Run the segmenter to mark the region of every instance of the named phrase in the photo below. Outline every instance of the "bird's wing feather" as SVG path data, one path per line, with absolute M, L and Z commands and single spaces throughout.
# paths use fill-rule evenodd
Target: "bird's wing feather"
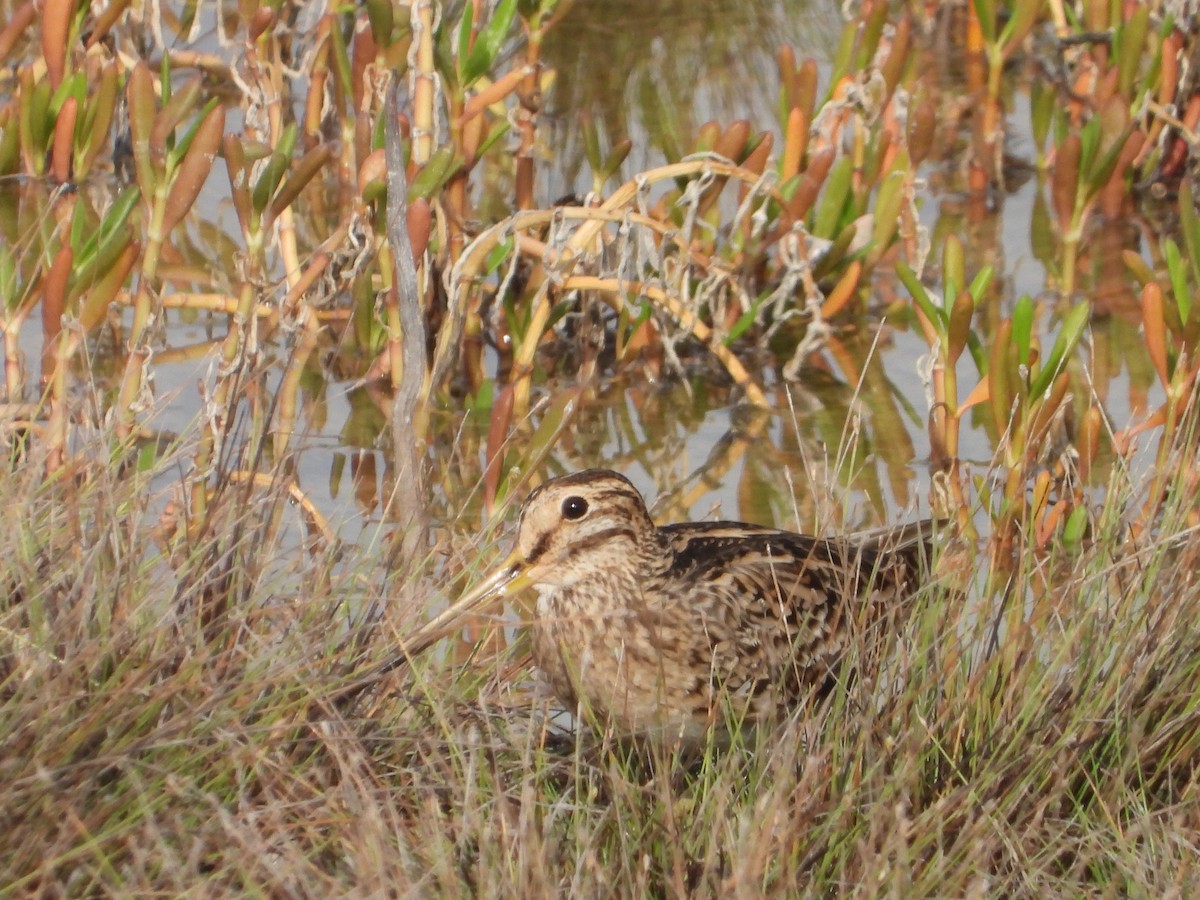
M 857 597 L 869 604 L 887 599 L 886 582 L 903 577 L 904 562 L 874 548 L 738 523 L 714 522 L 667 526 L 659 530 L 672 546 L 670 569 L 662 574 L 668 580 L 689 584 L 688 609 L 677 612 L 702 618 L 712 667 L 717 677 L 737 675 L 737 683 L 726 684 L 730 689 L 757 692 L 772 684 L 789 683 L 798 688 L 825 680 L 858 626 L 873 615 Z

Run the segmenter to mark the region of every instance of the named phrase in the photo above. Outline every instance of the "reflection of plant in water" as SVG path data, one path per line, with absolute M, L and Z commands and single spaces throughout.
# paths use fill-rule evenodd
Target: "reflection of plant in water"
M 1097 418 L 1066 365 L 1087 313 L 1061 313 L 1060 349 L 1041 359 L 1042 306 L 1027 300 L 1005 315 L 989 266 L 967 265 L 974 248 L 935 228 L 944 300 L 926 291 L 924 235 L 916 217 L 917 164 L 938 147 L 954 146 L 939 132 L 938 95 L 911 66 L 922 10 L 893 16 L 886 4 L 868 3 L 843 31 L 824 86 L 815 63 L 781 49 L 772 74 L 731 67 L 703 90 L 730 102 L 755 81 L 779 85 L 773 124 L 740 119 L 691 125 L 697 59 L 669 39 L 699 43 L 708 62 L 764 60 L 762 41 L 790 11 L 767 5 L 712 10 L 717 18 L 750 17 L 757 28 L 701 28 L 680 8 L 677 28 L 631 66 L 607 65 L 604 79 L 580 78 L 592 49 L 574 36 L 587 6 L 505 1 L 492 7 L 370 4 L 357 14 L 318 14 L 306 54 L 293 17 L 247 8 L 221 25 L 222 43 L 243 50 L 236 66 L 186 52 L 153 70 L 104 53 L 103 40 L 122 19 L 52 3 L 39 48 L 46 65 L 15 69 L 16 96 L 0 113 L 4 171 L 84 179 L 101 163 L 119 95 L 131 110 L 127 170 L 138 182 L 106 207 L 19 191 L 6 264 L 6 371 L 11 398 L 24 398 L 30 380 L 20 364 L 15 335 L 39 300 L 44 316 L 48 467 L 62 464 L 69 430 L 72 366 L 85 337 L 106 323 L 122 351 L 114 416 L 121 436 L 133 435 L 155 353 L 192 354 L 203 348 L 157 351 L 152 344 L 169 309 L 230 316 L 208 404 L 191 507 L 201 522 L 210 478 L 244 403 L 251 424 L 244 465 L 269 444 L 273 459 L 287 457 L 301 383 L 321 392 L 326 371 L 399 386 L 421 375 L 425 400 L 449 387 L 490 418 L 483 463 L 491 496 L 520 454 L 499 451 L 519 420 L 545 451 L 589 396 L 563 380 L 574 376 L 589 388 L 626 371 L 672 378 L 716 362 L 752 405 L 771 406 L 774 383 L 797 378 L 816 359 L 855 389 L 881 381 L 848 347 L 844 327 L 879 307 L 869 297 L 897 295 L 890 273 L 897 263 L 915 303 L 905 315 L 934 347 L 932 435 L 935 461 L 961 511 L 971 490 L 955 473 L 961 417 L 978 406 L 991 412 L 978 418 L 1008 462 L 1005 523 L 1021 521 L 1019 497 L 1034 474 L 1014 462 L 1038 459 L 1046 424 L 1078 418 L 1093 435 Z M 1162 110 L 1180 84 L 1181 29 L 1140 9 L 1115 17 L 1097 8 L 1088 21 L 1113 30 L 1108 44 L 1088 34 L 1063 46 L 1062 104 L 1039 83 L 1030 109 L 1039 156 L 1055 161 L 1035 225 L 1048 239 L 1036 248 L 1071 293 L 1080 245 L 1097 219 L 1126 209 L 1134 175 L 1178 173 L 1177 124 Z M 612 115 L 586 92 L 630 98 L 652 82 L 668 158 L 698 154 L 673 165 L 648 168 L 590 204 L 530 209 L 544 101 L 591 108 L 578 133 L 597 189 L 611 187 L 627 153 L 648 151 L 654 136 L 606 146 Z M 1005 66 L 1028 65 L 1029 36 L 1041 34 L 1040 4 L 1019 3 L 1001 26 L 993 4 L 975 3 L 966 20 L 966 59 L 985 65 L 987 140 L 1003 136 L 998 73 Z M 397 290 L 386 216 L 384 94 L 392 66 L 405 71 L 410 92 L 398 147 L 409 186 L 407 236 L 420 266 L 417 298 Z M 229 179 L 228 200 L 237 240 L 192 212 L 218 148 Z M 404 309 L 418 301 L 434 347 L 430 372 L 406 371 L 399 358 Z M 1174 374 L 1170 342 L 1151 324 L 1149 348 L 1159 383 L 1175 397 L 1186 395 L 1187 365 Z M 227 73 L 244 103 L 238 130 L 224 131 L 225 106 L 188 68 Z M 494 222 L 477 217 L 497 204 L 476 187 L 508 169 L 519 213 Z M 260 341 L 279 337 L 287 357 L 275 402 L 263 388 Z M 388 420 L 388 394 L 372 391 L 352 415 L 363 440 Z M 1144 316 L 1176 305 L 1156 303 L 1156 277 L 1124 249 L 1142 286 Z M 1183 254 L 1169 242 L 1164 252 L 1173 294 L 1186 290 Z M 1125 277 L 1115 253 L 1099 252 L 1098 291 Z M 9 55 L 33 23 L 23 5 L 0 44 Z M 209 276 L 191 261 L 208 252 L 228 261 L 227 272 Z M 544 389 L 556 414 L 546 422 L 524 418 Z M 977 374 L 960 393 L 956 366 L 966 347 Z M 134 310 L 127 334 L 107 312 L 119 300 Z M 412 422 L 417 445 L 428 440 L 429 402 Z M 599 30 L 642 13 L 609 6 Z M 301 77 L 280 67 L 284 58 L 309 66 Z M 861 390 L 867 409 L 891 391 Z M 1174 427 L 1169 404 L 1149 424 Z M 279 108 L 270 99 L 286 85 L 293 103 Z M 910 444 L 885 440 L 890 460 Z M 1000 151 L 966 147 L 977 162 Z M 857 432 L 870 447 L 874 416 Z M 516 142 L 515 165 L 504 158 L 508 138 Z
M 547 100 L 551 125 L 563 138 L 559 141 L 552 173 L 570 187 L 584 162 L 584 149 L 575 117 L 580 111 L 593 118 L 600 133 L 614 140 L 625 135 L 635 136 L 633 165 L 644 169 L 661 160 L 676 162 L 686 153 L 699 118 L 725 122 L 749 116 L 765 125 L 771 99 L 778 92 L 778 76 L 772 61 L 781 43 L 799 42 L 803 53 L 820 53 L 835 40 L 840 25 L 834 9 L 793 2 L 739 3 L 728 0 L 707 0 L 701 6 L 676 1 L 656 4 L 651 11 L 642 3 L 576 0 L 555 30 L 555 38 L 546 48 L 546 61 L 555 71 L 554 88 Z M 762 97 L 767 101 L 761 109 L 747 109 L 748 100 Z

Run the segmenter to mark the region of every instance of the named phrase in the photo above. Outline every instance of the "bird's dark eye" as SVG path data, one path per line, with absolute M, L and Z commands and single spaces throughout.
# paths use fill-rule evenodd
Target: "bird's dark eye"
M 563 501 L 561 509 L 563 517 L 568 520 L 577 520 L 583 517 L 588 511 L 589 507 L 588 503 L 583 497 L 577 496 L 572 496 L 567 498 Z

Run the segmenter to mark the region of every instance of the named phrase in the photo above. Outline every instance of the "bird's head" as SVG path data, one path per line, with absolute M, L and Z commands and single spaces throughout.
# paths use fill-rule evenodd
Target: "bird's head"
M 641 495 L 625 476 L 606 469 L 591 469 L 549 480 L 531 492 L 522 509 L 515 548 L 483 581 L 412 636 L 415 652 L 460 626 L 461 617 L 532 586 L 547 588 L 566 587 L 589 575 L 608 573 L 624 564 L 651 540 L 655 527 Z
M 584 576 L 626 562 L 655 530 L 642 496 L 625 477 L 610 470 L 592 469 L 550 480 L 532 492 L 522 508 L 515 549 L 506 562 L 522 569 L 530 584 L 558 587 L 568 586 Z

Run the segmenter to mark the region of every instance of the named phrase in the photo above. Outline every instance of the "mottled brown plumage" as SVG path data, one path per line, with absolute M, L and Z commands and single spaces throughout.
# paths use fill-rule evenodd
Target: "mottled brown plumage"
M 638 491 L 622 475 L 606 470 L 588 470 L 548 481 L 531 493 L 522 510 L 515 550 L 493 576 L 430 625 L 438 629 L 457 614 L 530 585 L 538 592 L 536 612 L 530 625 L 534 660 L 563 702 L 623 734 L 695 740 L 733 720 L 753 724 L 807 699 L 829 682 L 850 643 L 910 597 L 918 582 L 920 559 L 928 549 L 929 522 L 873 539 L 820 538 L 735 522 L 693 522 L 656 527 Z

